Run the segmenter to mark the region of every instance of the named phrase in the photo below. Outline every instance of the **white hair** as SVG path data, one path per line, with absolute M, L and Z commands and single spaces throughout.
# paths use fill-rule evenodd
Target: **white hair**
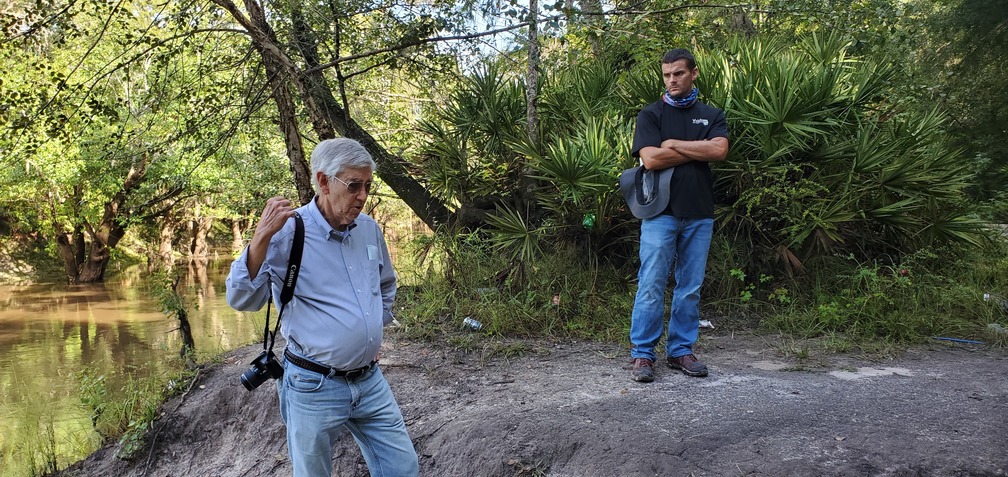
M 349 138 L 325 139 L 317 144 L 311 155 L 311 176 L 312 184 L 316 192 L 321 191 L 316 174 L 320 171 L 330 177 L 336 176 L 345 169 L 358 169 L 369 168 L 373 173 L 377 166 L 369 152 L 357 141 Z

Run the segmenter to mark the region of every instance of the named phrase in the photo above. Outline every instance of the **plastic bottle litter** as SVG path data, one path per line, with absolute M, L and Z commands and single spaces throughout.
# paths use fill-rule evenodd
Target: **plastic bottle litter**
M 463 321 L 463 326 L 471 330 L 480 330 L 483 325 L 478 321 L 470 316 L 466 316 Z
M 699 327 L 701 328 L 710 329 L 714 329 L 714 327 L 713 323 L 709 320 L 700 320 L 699 323 Z

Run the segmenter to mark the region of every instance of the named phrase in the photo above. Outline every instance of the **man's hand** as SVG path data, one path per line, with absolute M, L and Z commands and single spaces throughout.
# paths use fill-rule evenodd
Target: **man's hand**
M 295 215 L 294 209 L 290 200 L 278 196 L 268 199 L 261 216 L 250 244 L 247 256 L 247 264 L 250 278 L 254 278 L 257 274 L 265 259 L 269 243 L 273 235 L 282 229 L 287 220 Z
M 256 228 L 253 238 L 253 242 L 257 239 L 269 241 L 273 235 L 281 229 L 288 219 L 294 216 L 294 211 L 291 201 L 282 197 L 277 196 L 268 199 Z

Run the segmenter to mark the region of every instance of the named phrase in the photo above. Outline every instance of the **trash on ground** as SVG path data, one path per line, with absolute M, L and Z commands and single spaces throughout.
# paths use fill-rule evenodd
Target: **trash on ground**
M 952 342 L 970 344 L 984 344 L 984 342 L 982 341 L 973 340 L 957 338 L 945 337 L 933 337 L 933 339 Z
M 999 295 L 994 293 L 987 292 L 983 294 L 983 300 L 986 302 L 993 302 L 1001 306 L 1003 309 L 1008 310 L 1008 300 L 1003 297 Z

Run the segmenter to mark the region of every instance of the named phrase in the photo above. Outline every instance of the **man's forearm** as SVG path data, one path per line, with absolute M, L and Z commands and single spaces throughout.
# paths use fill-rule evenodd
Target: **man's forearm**
M 665 169 L 683 164 L 692 160 L 692 159 L 671 148 L 648 146 L 643 148 L 638 152 L 643 165 L 649 170 L 660 170 Z
M 246 254 L 246 264 L 249 272 L 250 278 L 255 278 L 257 275 L 266 257 L 269 243 L 269 240 L 265 240 L 260 237 L 254 236 L 248 247 L 248 250 Z
M 689 160 L 712 162 L 720 161 L 726 158 L 728 150 L 728 139 L 721 137 L 717 137 L 706 140 L 689 141 L 673 139 L 668 139 L 662 142 L 661 149 L 670 149 Z

